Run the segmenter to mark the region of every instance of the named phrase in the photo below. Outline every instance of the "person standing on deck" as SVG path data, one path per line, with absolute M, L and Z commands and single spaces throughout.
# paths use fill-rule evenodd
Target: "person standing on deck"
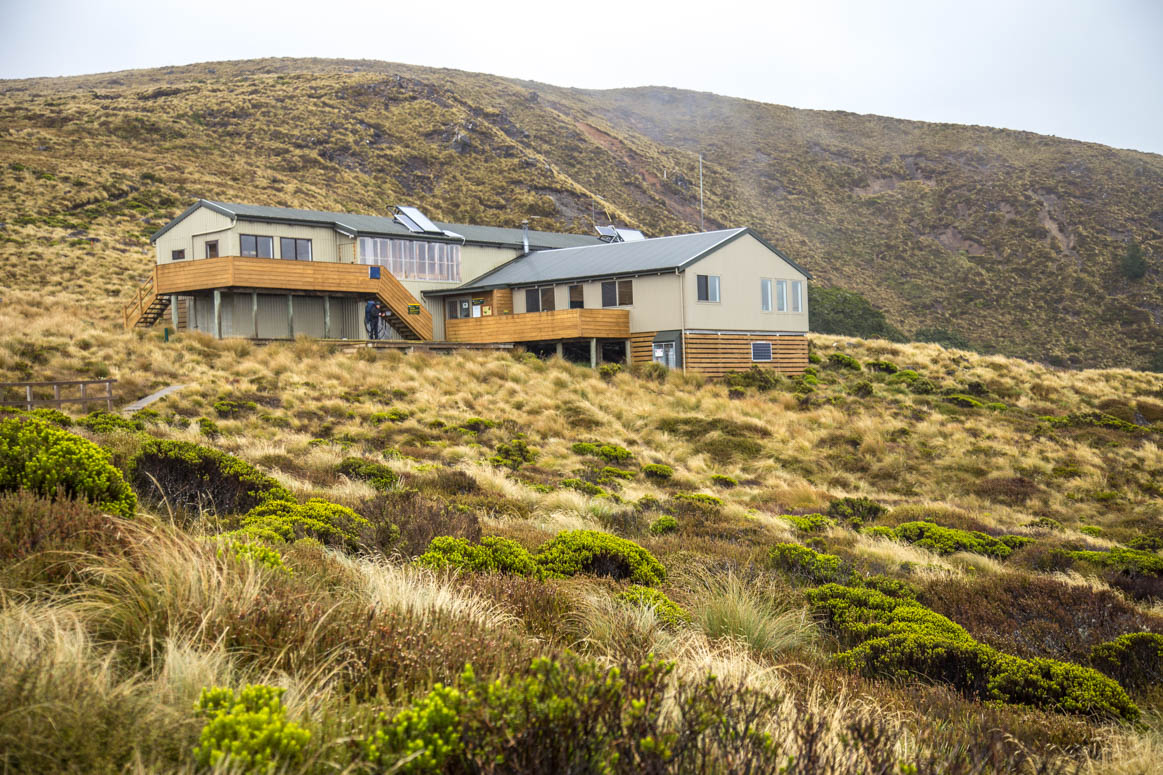
M 381 314 L 379 304 L 375 299 L 367 301 L 365 308 L 365 328 L 368 339 L 372 340 L 379 339 Z

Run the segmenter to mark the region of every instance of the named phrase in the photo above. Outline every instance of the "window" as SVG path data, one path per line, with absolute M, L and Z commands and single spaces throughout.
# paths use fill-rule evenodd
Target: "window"
M 185 249 L 179 250 L 173 250 L 171 253 L 171 260 L 176 261 L 185 259 Z
M 782 312 L 787 312 L 787 281 L 783 280 L 776 281 L 777 301 L 777 311 Z
M 360 237 L 359 242 L 360 263 L 386 267 L 396 278 L 455 282 L 461 282 L 461 245 L 455 244 L 414 240 L 386 239 Z
M 447 303 L 447 315 L 448 319 L 458 319 L 467 318 L 473 316 L 470 306 L 470 298 L 449 300 Z
M 526 312 L 537 312 L 541 311 L 540 300 L 541 298 L 539 290 L 534 288 L 530 288 L 525 290 L 526 304 Z
M 698 301 L 715 302 L 720 302 L 720 280 L 719 276 L 709 275 L 696 275 L 697 297 Z
M 770 362 L 772 359 L 772 346 L 771 342 L 751 342 L 751 358 L 753 362 Z
M 802 311 L 802 289 L 803 283 L 800 281 L 792 281 L 791 306 L 791 310 L 794 314 Z
M 246 235 L 240 235 L 240 252 L 243 257 L 252 257 L 273 258 L 273 237 L 268 236 Z
M 551 285 L 550 287 L 545 287 L 540 289 L 540 302 L 541 311 L 550 311 L 555 310 L 555 296 L 554 289 Z
M 312 260 L 312 243 L 311 239 L 280 238 L 280 254 L 282 259 L 289 260 L 295 260 L 308 261 Z
M 602 283 L 602 307 L 625 306 L 633 305 L 633 280 L 621 280 L 619 281 L 607 281 Z
M 205 258 L 215 258 L 219 256 L 218 245 L 218 240 L 208 241 L 205 244 Z
M 579 285 L 574 285 L 569 287 L 569 309 L 580 309 L 584 308 L 584 293 L 583 286 Z
M 766 312 L 772 311 L 772 279 L 761 278 L 761 311 Z

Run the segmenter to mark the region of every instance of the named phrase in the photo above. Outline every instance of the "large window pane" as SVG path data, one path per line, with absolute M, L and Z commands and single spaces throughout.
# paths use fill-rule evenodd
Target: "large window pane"
M 570 309 L 580 309 L 584 308 L 584 291 L 582 285 L 574 285 L 569 287 L 569 305 Z
M 608 307 L 617 306 L 617 284 L 613 281 L 602 282 L 601 291 L 602 289 L 602 307 Z
M 618 298 L 618 304 L 621 306 L 628 306 L 633 304 L 633 280 L 623 280 L 617 282 Z
M 526 312 L 540 312 L 540 294 L 538 289 L 528 289 L 525 291 L 526 305 Z
M 768 312 L 772 310 L 772 281 L 765 278 L 761 280 L 761 311 Z
M 783 280 L 779 280 L 776 284 L 776 289 L 777 311 L 782 312 L 787 312 L 787 281 Z
M 791 311 L 797 313 L 802 311 L 802 282 L 798 281 L 792 281 L 792 288 Z
M 244 257 L 257 257 L 257 238 L 252 235 L 240 235 L 240 255 Z
M 708 301 L 708 277 L 705 275 L 696 275 L 697 295 L 697 299 L 700 301 Z
M 712 302 L 720 302 L 720 280 L 719 276 L 708 276 L 708 300 Z
M 555 310 L 555 293 L 553 287 L 548 287 L 540 289 L 541 297 L 541 311 L 550 311 Z
M 256 236 L 257 244 L 257 251 L 258 257 L 267 258 L 274 258 L 274 242 L 273 237 L 265 236 Z

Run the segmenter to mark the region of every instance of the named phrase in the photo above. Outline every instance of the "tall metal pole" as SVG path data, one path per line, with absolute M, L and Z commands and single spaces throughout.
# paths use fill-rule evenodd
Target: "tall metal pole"
M 700 198 L 700 231 L 704 231 L 704 217 L 703 194 L 703 182 L 702 159 L 701 152 L 698 157 L 699 163 Z

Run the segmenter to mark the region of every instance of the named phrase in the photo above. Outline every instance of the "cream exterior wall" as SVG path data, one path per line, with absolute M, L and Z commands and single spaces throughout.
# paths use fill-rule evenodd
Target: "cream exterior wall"
M 219 240 L 219 255 L 232 255 L 223 249 L 229 241 L 232 219 L 206 207 L 201 207 L 179 223 L 156 241 L 157 260 L 159 264 L 171 262 L 172 250 L 186 250 L 186 260 L 205 257 L 205 244 L 207 240 Z M 237 246 L 237 238 L 234 241 Z
M 808 318 L 807 277 L 749 234 L 745 235 L 686 268 L 682 275 L 685 316 L 684 329 L 739 331 L 808 332 Z M 788 280 L 788 307 L 791 307 L 791 281 L 803 282 L 801 312 L 776 312 L 776 280 Z M 720 276 L 720 302 L 698 302 L 696 276 L 701 274 Z M 772 312 L 761 311 L 761 278 L 772 279 Z
M 630 314 L 630 332 L 678 329 L 681 325 L 681 312 L 680 307 L 682 282 L 680 276 L 673 274 L 663 274 L 620 279 L 632 279 L 634 304 L 609 307 L 613 309 L 627 309 Z M 588 309 L 603 309 L 601 289 L 602 280 L 582 282 L 584 307 Z M 569 288 L 578 282 L 566 282 L 553 285 L 554 291 L 555 309 L 569 309 Z M 529 287 L 513 288 L 514 314 L 527 313 L 525 292 Z

